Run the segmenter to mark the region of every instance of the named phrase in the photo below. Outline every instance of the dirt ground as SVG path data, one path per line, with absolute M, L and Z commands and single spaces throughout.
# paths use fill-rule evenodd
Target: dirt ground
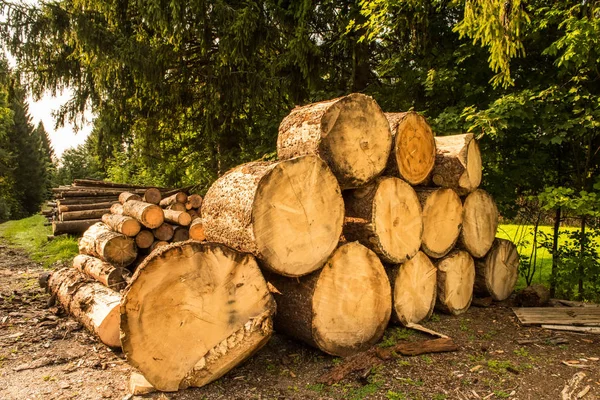
M 562 389 L 575 373 L 582 372 L 586 375 L 576 392 L 588 390 L 583 399 L 600 399 L 600 336 L 570 333 L 556 333 L 538 328 L 526 328 L 519 325 L 510 308 L 507 304 L 484 308 L 472 308 L 464 316 L 456 317 L 435 314 L 425 326 L 451 336 L 460 347 L 458 352 L 408 357 L 390 361 L 366 374 L 358 374 L 332 386 L 317 383 L 319 377 L 342 361 L 277 334 L 257 355 L 222 378 L 204 388 L 184 390 L 178 393 L 154 393 L 145 397 L 156 399 L 413 399 L 560 399 Z M 39 288 L 38 276 L 42 269 L 19 250 L 0 243 L 0 399 L 130 399 L 127 390 L 128 377 L 133 370 L 119 351 L 109 349 L 100 343 L 59 308 L 48 304 L 50 297 Z M 384 343 L 391 344 L 401 340 L 423 340 L 426 336 L 392 326 L 388 329 Z M 520 345 L 516 342 L 523 339 L 537 339 L 534 344 Z M 564 365 L 563 360 L 579 367 Z

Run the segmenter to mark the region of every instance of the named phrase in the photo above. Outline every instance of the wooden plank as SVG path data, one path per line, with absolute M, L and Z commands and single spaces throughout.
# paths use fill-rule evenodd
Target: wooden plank
M 595 326 L 600 326 L 600 308 L 594 307 L 582 307 L 578 308 L 568 307 L 559 307 L 557 308 L 513 308 L 513 311 L 519 320 L 523 325 L 539 325 L 543 324 L 554 325 Z
M 540 326 L 545 329 L 564 331 L 568 331 L 586 333 L 591 333 L 600 334 L 600 327 L 580 326 L 558 325 L 544 325 L 544 324 Z

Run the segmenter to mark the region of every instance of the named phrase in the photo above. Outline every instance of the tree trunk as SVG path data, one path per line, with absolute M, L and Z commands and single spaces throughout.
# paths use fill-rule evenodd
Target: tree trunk
M 203 200 L 201 196 L 197 194 L 193 194 L 189 196 L 188 197 L 186 204 L 186 210 L 190 210 L 200 208 Z
M 64 212 L 60 214 L 61 221 L 73 221 L 78 220 L 99 219 L 103 215 L 110 212 L 110 209 L 99 209 L 78 211 Z
M 474 260 L 468 252 L 460 250 L 456 250 L 437 262 L 437 302 L 436 307 L 446 313 L 454 315 L 459 315 L 467 311 L 472 300 L 473 291 L 475 276 L 475 269 Z
M 140 195 L 135 194 L 128 192 L 121 192 L 119 196 L 119 203 L 124 204 L 128 201 L 141 201 L 142 199 Z
M 119 330 L 120 316 L 119 312 L 121 297 L 118 293 L 97 282 L 88 280 L 83 274 L 73 268 L 64 268 L 53 272 L 48 281 L 48 287 L 65 309 L 69 313 L 80 322 L 91 332 L 95 334 L 106 346 L 115 347 L 120 347 Z
M 174 391 L 192 386 L 199 387 L 217 379 L 242 362 L 265 344 L 272 334 L 272 317 L 275 311 L 275 303 L 253 256 L 238 253 L 224 246 L 213 243 L 182 242 L 157 250 L 142 263 L 134 275 L 122 302 L 121 311 L 121 326 L 123 350 L 129 363 L 140 371 L 155 388 L 164 391 Z
M 92 210 L 103 209 L 107 209 L 111 208 L 113 204 L 119 204 L 112 202 L 101 202 L 103 203 L 87 204 L 82 204 L 64 205 L 58 206 L 58 210 L 60 213 L 77 211 Z
M 83 254 L 78 254 L 73 261 L 73 267 L 88 276 L 103 284 L 103 285 L 116 291 L 123 289 L 126 285 L 121 268 L 115 268 L 113 265 L 94 257 Z
M 57 199 L 57 206 L 66 205 L 74 205 L 93 204 L 107 202 L 113 203 L 118 201 L 118 196 L 107 196 L 95 197 L 97 196 L 87 197 L 72 198 L 62 199 Z
M 136 236 L 140 232 L 141 226 L 139 222 L 133 218 L 126 216 L 122 215 L 110 214 L 104 214 L 102 217 L 102 222 L 116 232 L 121 233 L 127 236 L 132 237 Z
M 461 229 L 463 218 L 463 208 L 462 203 L 458 195 L 451 189 L 415 188 L 423 209 L 423 232 L 421 249 L 429 256 L 435 258 L 440 258 L 449 253 L 457 242 Z
M 386 118 L 388 119 L 393 139 L 392 152 L 389 158 L 387 167 L 386 174 L 394 176 L 398 176 L 412 185 L 417 185 L 426 181 L 433 169 L 436 157 L 436 147 L 434 137 L 431 128 L 425 119 L 415 112 L 403 112 L 401 113 L 385 113 Z
M 558 256 L 557 258 L 558 250 L 558 245 L 559 233 L 561 221 L 561 208 L 557 207 L 555 215 L 553 229 L 552 257 L 552 266 L 550 280 L 550 297 L 554 298 L 556 289 L 558 269 Z
M 183 192 L 178 192 L 168 197 L 164 198 L 160 201 L 160 206 L 163 207 L 167 207 L 177 203 L 185 204 L 188 198 L 188 196 Z
M 190 225 L 189 231 L 189 235 L 190 239 L 201 241 L 203 241 L 206 239 L 203 226 L 202 224 L 202 220 L 199 218 L 195 219 L 194 219 Z
M 162 225 L 157 228 L 154 229 L 153 232 L 155 238 L 160 241 L 167 241 L 171 240 L 174 234 L 174 230 L 172 226 L 171 225 L 167 223 L 163 223 Z
M 344 192 L 344 197 L 346 216 L 343 232 L 347 241 L 357 241 L 376 252 L 385 262 L 394 263 L 401 263 L 414 256 L 418 251 L 421 245 L 421 237 L 423 229 L 422 212 L 418 197 L 412 187 L 400 179 L 392 177 L 380 177 L 373 182 L 362 188 Z
M 185 241 L 189 239 L 189 230 L 187 227 L 179 226 L 174 229 L 173 239 L 172 237 L 172 242 L 178 242 Z
M 281 162 L 253 162 L 236 167 L 217 180 L 208 191 L 202 205 L 202 222 L 207 240 L 223 243 L 237 250 L 254 254 L 263 261 L 262 265 L 274 272 L 288 276 L 302 276 L 322 267 L 336 246 L 342 231 L 344 208 L 339 186 L 326 164 L 316 156 L 305 156 Z
M 433 312 L 436 301 L 437 291 L 437 270 L 429 258 L 422 252 L 418 252 L 414 257 L 402 264 L 395 265 L 388 269 L 388 275 L 392 286 L 393 310 L 392 315 L 394 320 L 399 322 L 403 325 L 414 324 L 418 323 L 430 317 Z
M 334 173 L 343 189 L 360 187 L 366 184 L 383 172 L 388 160 L 392 140 L 388 122 L 380 108 L 371 97 L 356 93 L 344 97 L 296 108 L 280 123 L 277 150 L 279 159 L 284 160 L 303 155 L 316 154 L 325 160 Z
M 441 136 L 435 137 L 436 149 L 436 159 L 434 168 L 432 174 L 432 180 L 434 185 L 453 189 L 460 195 L 465 195 L 471 192 L 478 187 L 481 181 L 482 171 L 482 165 L 480 152 L 478 144 L 474 138 L 473 134 L 461 134 L 463 135 Z
M 146 229 L 142 229 L 136 236 L 135 238 L 135 242 L 138 248 L 142 249 L 146 249 L 151 247 L 151 246 L 154 241 L 154 235 L 152 231 Z
M 160 190 L 156 188 L 149 188 L 145 190 L 143 200 L 145 202 L 153 204 L 159 204 L 162 198 L 162 196 Z
M 113 231 L 106 225 L 102 223 L 97 223 L 89 228 L 84 234 L 79 242 L 79 249 L 80 253 L 96 257 L 101 259 L 116 266 L 123 267 L 132 263 L 135 259 L 137 255 L 135 244 L 133 240 L 124 235 Z
M 495 201 L 488 193 L 478 188 L 467 196 L 463 204 L 463 218 L 462 229 L 460 235 L 460 243 L 473 257 L 478 258 L 484 257 L 491 248 L 494 241 L 498 225 L 498 211 Z
M 578 268 L 578 293 L 577 297 L 579 301 L 584 299 L 584 289 L 585 267 L 585 259 L 584 261 L 585 253 L 585 245 L 586 236 L 585 232 L 586 228 L 586 217 L 582 215 L 581 219 L 580 232 L 580 247 L 579 256 L 580 260 Z
M 164 214 L 165 221 L 174 224 L 182 226 L 188 226 L 191 222 L 192 218 L 187 212 L 183 211 L 175 211 L 166 209 L 168 210 L 163 210 Z
M 61 222 L 57 221 L 52 222 L 53 235 L 56 236 L 64 234 L 71 234 L 78 235 L 86 231 L 90 227 L 100 221 L 102 220 L 98 219 L 92 219 L 90 220 L 81 220 Z
M 278 309 L 275 321 L 276 330 L 320 349 L 329 354 L 340 356 L 348 356 L 367 349 L 381 339 L 391 315 L 391 287 L 385 271 L 377 255 L 357 242 L 352 242 L 340 246 L 332 255 L 323 269 L 301 278 L 293 279 L 267 273 L 267 278 L 281 294 L 274 294 Z
M 133 217 L 146 227 L 152 229 L 159 227 L 164 221 L 164 212 L 158 205 L 132 200 L 128 200 L 123 205 L 123 214 Z
M 484 258 L 476 261 L 475 265 L 476 269 L 476 275 L 474 289 L 475 294 L 482 297 L 490 296 L 496 301 L 501 301 L 507 299 L 512 293 L 518 279 L 519 255 L 516 247 L 511 241 L 498 238 L 493 243 L 493 245 Z

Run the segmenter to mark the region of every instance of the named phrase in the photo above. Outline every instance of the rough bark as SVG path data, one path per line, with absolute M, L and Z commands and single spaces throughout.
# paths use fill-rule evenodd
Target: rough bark
M 475 269 L 474 260 L 468 252 L 460 250 L 455 250 L 437 262 L 437 286 L 438 290 L 437 295 L 437 302 L 436 306 L 440 311 L 454 315 L 459 315 L 467 311 L 470 305 L 473 295 L 473 290 L 475 275 Z
M 75 198 L 59 199 L 58 198 L 56 202 L 58 206 L 63 205 L 73 205 L 92 204 L 106 202 L 118 202 L 118 196 L 100 196 L 102 197 L 94 196 L 91 197 L 83 197 Z
M 403 112 L 401 113 L 385 113 L 386 118 L 388 119 L 393 139 L 392 150 L 388 162 L 386 173 L 387 175 L 398 176 L 413 185 L 418 185 L 426 181 L 434 167 L 436 154 L 436 148 L 433 133 L 425 118 L 414 112 Z
M 99 258 L 116 266 L 122 267 L 130 264 L 135 260 L 137 253 L 134 241 L 130 238 L 124 235 L 113 231 L 106 225 L 102 223 L 96 223 L 86 230 L 79 242 L 79 249 L 80 253 L 92 256 Z
M 123 192 L 119 194 L 119 203 L 124 204 L 128 201 L 141 201 L 142 199 L 140 195 L 128 192 Z
M 114 204 L 119 204 L 112 202 L 100 202 L 102 203 L 82 204 L 62 205 L 58 207 L 58 211 L 62 213 L 65 212 L 79 211 L 90 210 L 105 209 L 109 209 Z
M 60 217 L 61 221 L 73 221 L 78 220 L 97 219 L 101 218 L 105 214 L 110 212 L 109 208 L 104 209 L 96 209 L 90 210 L 76 211 L 64 212 L 60 213 Z
M 465 195 L 471 192 L 477 188 L 481 182 L 482 170 L 482 165 L 480 151 L 477 142 L 474 138 L 473 134 L 460 134 L 462 135 L 442 136 L 435 137 L 436 149 L 436 159 L 434 168 L 432 172 L 432 181 L 434 185 L 453 189 L 460 195 Z
M 513 293 L 518 278 L 519 256 L 516 246 L 511 242 L 507 240 L 497 238 L 493 243 L 492 247 L 483 259 L 476 260 L 476 274 L 474 292 L 479 296 L 490 296 L 496 301 L 501 301 L 506 299 Z
M 345 238 L 349 241 L 358 241 L 365 246 L 374 251 L 386 262 L 395 264 L 404 262 L 414 256 L 418 251 L 421 245 L 421 237 L 423 229 L 422 212 L 418 197 L 412 187 L 398 178 L 390 177 L 380 177 L 373 182 L 362 188 L 344 192 L 344 200 L 346 212 L 346 217 L 343 232 Z
M 159 227 L 154 229 L 153 232 L 155 238 L 160 241 L 170 241 L 174 235 L 174 231 L 173 226 L 167 223 L 163 223 Z
M 311 155 L 280 162 L 253 162 L 236 167 L 217 180 L 208 191 L 202 205 L 202 222 L 207 240 L 223 243 L 237 250 L 253 254 L 263 261 L 262 265 L 274 272 L 288 276 L 301 276 L 321 268 L 336 246 L 342 230 L 344 208 L 339 186 L 326 164 L 319 158 Z
M 498 210 L 495 202 L 491 196 L 483 190 L 478 189 L 467 196 L 463 204 L 463 221 L 460 236 L 460 245 L 466 249 L 473 257 L 478 258 L 484 257 L 491 248 L 494 241 L 498 225 Z
M 146 249 L 151 247 L 151 246 L 154 241 L 154 235 L 152 231 L 146 229 L 142 229 L 136 236 L 135 238 L 135 242 L 138 248 L 142 249 Z
M 78 235 L 86 231 L 90 227 L 95 224 L 101 221 L 100 219 L 93 219 L 89 220 L 82 220 L 61 222 L 57 221 L 53 221 L 52 224 L 53 235 L 56 236 L 66 234 L 71 234 Z
M 111 214 L 118 215 L 123 215 L 123 213 L 124 213 L 122 204 L 118 203 L 114 203 L 110 208 L 110 210 Z
M 125 236 L 134 237 L 140 232 L 141 226 L 139 222 L 133 218 L 126 216 L 122 215 L 110 214 L 104 214 L 102 217 L 102 222 L 112 229 L 113 231 L 124 234 Z
M 123 204 L 123 214 L 133 217 L 146 227 L 152 229 L 159 227 L 164 221 L 164 212 L 159 206 L 152 204 L 133 200 L 129 200 Z
M 183 211 L 175 211 L 166 209 L 168 210 L 163 210 L 164 214 L 164 218 L 167 222 L 178 225 L 183 226 L 188 226 L 191 222 L 192 218 L 187 212 Z
M 380 340 L 388 323 L 391 313 L 391 287 L 386 273 L 376 254 L 357 242 L 352 242 L 340 246 L 332 255 L 323 269 L 301 278 L 292 279 L 268 273 L 266 277 L 279 293 L 274 294 L 278 309 L 275 321 L 276 330 L 303 341 L 329 354 L 341 356 L 348 356 L 364 350 Z
M 451 189 L 423 188 L 415 188 L 422 206 L 423 214 L 423 231 L 421 248 L 429 257 L 440 258 L 447 254 L 452 250 L 458 239 L 462 227 L 463 213 L 463 207 L 460 199 L 456 192 Z
M 160 201 L 160 206 L 163 207 L 167 207 L 177 203 L 185 204 L 187 200 L 188 197 L 186 193 L 182 192 L 178 192 L 168 197 L 164 198 Z
M 123 350 L 130 364 L 137 368 L 154 387 L 163 391 L 174 391 L 192 386 L 199 387 L 217 379 L 242 362 L 265 344 L 272 334 L 272 316 L 275 311 L 275 304 L 254 258 L 218 244 L 188 241 L 167 246 L 154 252 L 137 269 L 123 298 L 121 306 L 121 326 Z
M 279 128 L 277 150 L 279 159 L 284 160 L 308 154 L 316 154 L 325 160 L 334 173 L 343 189 L 360 187 L 369 182 L 383 172 L 389 156 L 392 140 L 388 122 L 380 108 L 371 97 L 355 93 L 344 97 L 296 108 L 283 120 Z
M 204 241 L 206 238 L 204 231 L 203 225 L 202 224 L 202 220 L 199 218 L 195 219 L 194 219 L 190 225 L 189 232 L 190 239 L 201 241 Z
M 162 198 L 162 196 L 160 190 L 156 188 L 149 188 L 144 191 L 143 201 L 153 204 L 159 204 Z
M 78 254 L 73 261 L 73 267 L 89 277 L 94 279 L 105 286 L 116 291 L 123 289 L 126 285 L 121 268 L 116 268 L 111 264 L 97 258 L 83 254 Z

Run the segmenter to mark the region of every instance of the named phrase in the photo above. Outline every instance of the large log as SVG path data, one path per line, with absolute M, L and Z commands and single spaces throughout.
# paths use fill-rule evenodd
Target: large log
M 447 136 L 439 136 L 435 137 L 436 149 L 436 160 L 432 175 L 432 181 L 434 185 L 454 189 L 460 195 L 464 195 L 471 192 L 478 187 L 481 181 L 482 173 L 482 164 L 480 152 L 478 144 L 473 135 L 474 134 L 466 134 Z
M 239 253 L 223 245 L 189 241 L 170 245 L 155 251 L 138 267 L 124 296 L 121 307 L 121 326 L 123 351 L 131 365 L 138 369 L 155 388 L 165 391 L 174 391 L 192 386 L 202 386 L 217 379 L 251 355 L 265 344 L 272 334 L 272 316 L 275 311 L 275 304 L 256 262 L 251 255 Z
M 146 227 L 152 229 L 159 227 L 164 221 L 164 213 L 160 206 L 154 204 L 133 200 L 128 200 L 123 205 L 123 214 L 133 217 Z
M 380 108 L 371 97 L 356 93 L 340 98 L 295 108 L 280 124 L 277 146 L 278 157 L 282 160 L 309 154 L 316 154 L 325 160 L 334 173 L 343 189 L 363 186 L 382 173 L 387 163 L 391 147 L 392 140 L 388 122 Z
M 80 253 L 92 256 L 99 258 L 116 266 L 123 267 L 132 263 L 137 256 L 135 244 L 133 240 L 122 234 L 112 231 L 108 226 L 103 223 L 97 223 L 86 230 L 79 242 L 79 249 Z
M 414 257 L 402 264 L 395 265 L 388 268 L 388 274 L 392 287 L 393 309 L 392 315 L 394 320 L 399 322 L 403 325 L 416 324 L 428 318 L 432 315 L 436 301 L 437 293 L 437 270 L 429 258 L 424 253 L 419 251 Z
M 460 243 L 474 258 L 480 258 L 485 256 L 491 248 L 494 241 L 498 225 L 498 210 L 494 200 L 488 193 L 478 188 L 467 196 L 463 204 L 463 222 L 460 237 Z
M 100 202 L 102 203 L 83 204 L 61 205 L 58 207 L 58 211 L 62 213 L 64 212 L 81 211 L 86 210 L 109 209 L 112 205 L 117 203 L 111 202 Z
M 426 181 L 434 167 L 436 156 L 436 147 L 433 133 L 425 118 L 414 112 L 404 112 L 400 113 L 384 113 L 389 122 L 393 139 L 392 152 L 389 158 L 386 174 L 398 176 L 413 185 L 418 185 Z
M 185 204 L 188 198 L 187 194 L 181 191 L 180 191 L 168 197 L 164 198 L 160 201 L 160 206 L 163 207 L 167 207 L 177 203 Z
M 199 218 L 195 219 L 194 219 L 190 225 L 189 231 L 189 235 L 190 239 L 201 241 L 204 241 L 206 238 L 204 231 L 203 225 L 202 224 L 202 220 Z
M 463 213 L 462 203 L 456 192 L 450 189 L 415 188 L 423 209 L 423 231 L 421 248 L 429 257 L 440 258 L 449 253 L 457 242 L 462 227 Z
M 455 250 L 437 262 L 437 287 L 438 287 L 436 308 L 446 313 L 454 315 L 459 315 L 467 311 L 471 303 L 472 299 L 475 276 L 475 269 L 474 260 L 468 252 L 460 250 Z
M 312 155 L 279 162 L 253 162 L 236 167 L 217 180 L 209 189 L 204 199 L 201 213 L 204 230 L 207 240 L 223 243 L 237 250 L 253 254 L 263 261 L 262 265 L 274 272 L 288 276 L 301 276 L 321 268 L 337 244 L 342 230 L 344 207 L 338 183 L 324 161 Z
M 183 226 L 188 226 L 191 222 L 192 218 L 187 212 L 183 211 L 175 211 L 167 209 L 168 210 L 163 210 L 164 214 L 164 218 L 167 222 L 178 225 Z
M 340 246 L 331 256 L 324 268 L 307 276 L 295 279 L 267 273 L 266 277 L 279 292 L 274 294 L 278 310 L 275 319 L 275 327 L 277 331 L 301 340 L 329 354 L 340 356 L 348 356 L 366 349 L 381 339 L 391 316 L 391 287 L 385 271 L 377 255 L 357 242 L 351 242 Z
M 493 300 L 500 301 L 507 299 L 512 293 L 518 279 L 518 269 L 520 261 L 516 246 L 511 241 L 503 239 L 496 238 L 491 248 L 484 258 L 480 260 L 476 260 L 476 274 L 474 290 L 477 295 L 482 296 L 491 296 Z
M 97 258 L 83 254 L 78 254 L 73 260 L 73 267 L 88 276 L 103 284 L 103 285 L 112 289 L 118 291 L 124 288 L 126 284 L 121 268 L 116 268 L 111 264 Z
M 142 197 L 139 195 L 134 193 L 128 192 L 123 192 L 119 194 L 119 203 L 124 204 L 128 201 L 141 201 Z
M 99 219 L 93 219 L 89 220 L 82 220 L 61 222 L 59 221 L 53 221 L 52 224 L 53 235 L 56 236 L 66 234 L 73 234 L 78 235 L 86 231 L 90 227 L 96 223 L 102 221 Z
M 98 196 L 84 197 L 61 199 L 57 199 L 56 202 L 58 206 L 63 205 L 87 204 L 92 204 L 106 202 L 118 202 L 118 196 Z
M 135 219 L 128 216 L 113 214 L 104 214 L 102 217 L 102 222 L 109 226 L 112 230 L 116 232 L 121 233 L 127 236 L 132 237 L 136 236 L 139 232 L 141 228 L 140 223 Z
M 386 262 L 395 264 L 401 263 L 414 256 L 418 251 L 421 245 L 421 237 L 423 229 L 422 212 L 418 197 L 410 185 L 398 178 L 392 177 L 381 177 L 362 188 L 344 192 L 344 200 L 346 212 L 346 217 L 343 231 L 345 239 L 349 241 L 357 241 L 374 251 Z
M 159 204 L 162 198 L 162 197 L 161 193 L 159 189 L 152 187 L 154 188 L 149 188 L 144 191 L 143 201 L 153 204 Z
M 60 217 L 61 221 L 71 221 L 80 220 L 97 219 L 102 217 L 105 213 L 109 213 L 111 209 L 108 208 L 104 209 L 98 209 L 78 211 L 64 212 L 60 213 Z
M 93 333 L 105 344 L 111 347 L 120 347 L 119 328 L 120 318 L 119 307 L 121 295 L 97 282 L 89 280 L 80 272 L 73 268 L 63 268 L 52 273 L 48 281 L 48 287 L 65 309 L 69 313 L 85 326 L 89 331 Z

